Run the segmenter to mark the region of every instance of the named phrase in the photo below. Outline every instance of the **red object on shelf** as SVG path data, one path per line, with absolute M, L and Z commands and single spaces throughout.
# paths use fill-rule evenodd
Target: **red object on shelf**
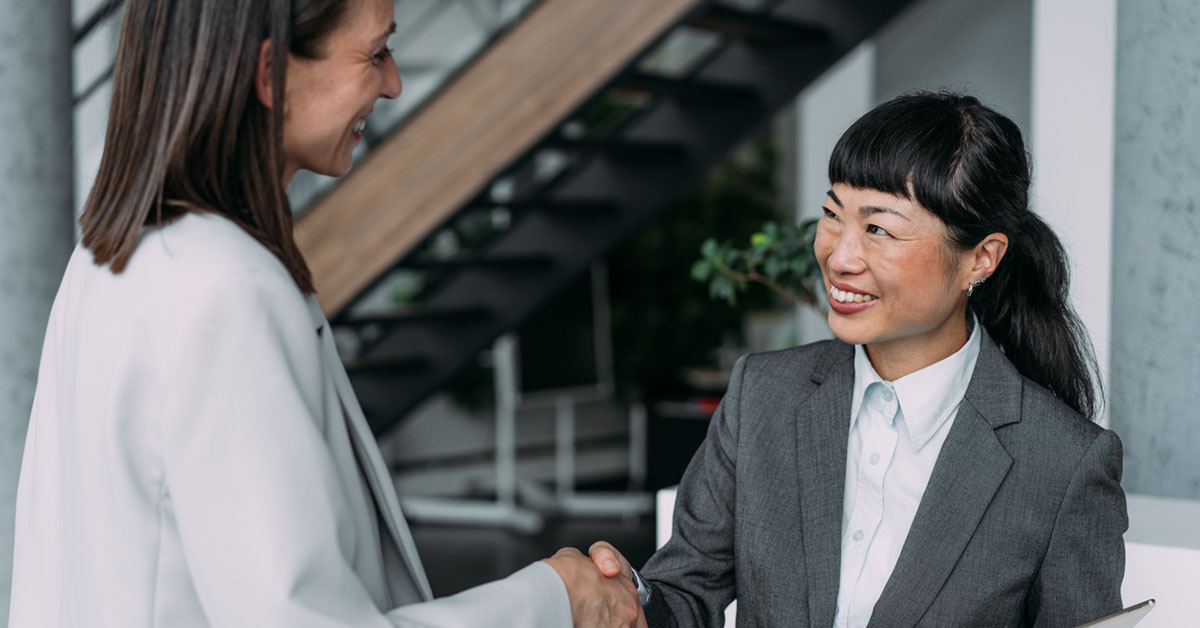
M 699 397 L 693 399 L 692 402 L 697 405 L 697 411 L 707 414 L 711 414 L 715 412 L 720 402 L 720 397 Z

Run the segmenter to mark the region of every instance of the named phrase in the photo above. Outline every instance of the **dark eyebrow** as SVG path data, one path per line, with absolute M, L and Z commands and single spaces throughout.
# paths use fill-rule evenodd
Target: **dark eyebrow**
M 866 217 L 878 213 L 887 213 L 895 215 L 906 220 L 911 220 L 899 211 L 889 208 L 878 206 L 864 206 L 859 209 L 860 216 Z M 826 194 L 840 207 L 844 208 L 843 204 L 831 188 Z
M 909 220 L 909 218 L 899 211 L 889 208 L 877 206 L 864 206 L 859 208 L 859 212 L 862 217 L 868 217 L 871 215 L 879 213 L 886 213 L 896 215 L 905 220 Z

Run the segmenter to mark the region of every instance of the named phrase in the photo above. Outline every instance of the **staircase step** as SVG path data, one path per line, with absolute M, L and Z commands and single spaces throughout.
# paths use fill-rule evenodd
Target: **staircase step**
M 710 4 L 688 20 L 688 24 L 693 27 L 728 36 L 748 40 L 766 42 L 795 42 L 827 38 L 830 34 L 823 28 L 789 19 L 776 17 L 761 12 L 749 11 L 721 4 Z
M 547 146 L 569 151 L 599 153 L 612 158 L 634 161 L 682 160 L 687 158 L 687 150 L 684 145 L 674 142 L 651 140 L 641 140 L 625 138 L 586 138 L 572 139 L 559 136 L 548 140 Z
M 665 95 L 686 101 L 698 101 L 707 103 L 744 102 L 758 100 L 758 95 L 755 89 L 742 85 L 697 79 L 675 79 L 648 73 L 634 72 L 623 75 L 616 80 L 616 84 L 621 87 L 643 90 Z

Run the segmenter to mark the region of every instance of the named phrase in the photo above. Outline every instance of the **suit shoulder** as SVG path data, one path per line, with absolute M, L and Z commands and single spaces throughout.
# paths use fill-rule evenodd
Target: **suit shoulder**
M 778 350 L 745 354 L 743 358 L 747 371 L 774 370 L 780 368 L 796 369 L 815 368 L 821 361 L 831 358 L 836 359 L 843 356 L 850 358 L 854 354 L 851 346 L 836 340 L 825 340 L 799 346 Z
M 786 349 L 746 354 L 739 359 L 739 364 L 735 368 L 734 377 L 740 377 L 743 385 L 755 388 L 782 386 L 792 388 L 819 375 L 818 370 L 825 366 L 853 358 L 853 347 L 837 340 L 826 340 Z
M 1110 432 L 1077 412 L 1043 386 L 1022 376 L 1023 386 L 1021 405 L 1021 420 L 1014 435 L 1020 442 L 1016 450 L 1027 456 L 1033 456 L 1073 467 L 1087 452 L 1101 435 Z
M 214 214 L 188 214 L 167 225 L 145 231 L 127 267 L 117 276 L 103 268 L 100 278 L 114 289 L 103 291 L 109 301 L 121 301 L 111 308 L 114 312 L 125 311 L 156 328 L 176 330 L 203 317 L 232 321 L 265 316 L 278 323 L 295 320 L 297 328 L 303 328 L 309 317 L 306 299 L 280 260 L 264 246 L 232 221 Z
M 190 213 L 166 225 L 148 229 L 143 234 L 128 267 L 132 273 L 147 270 L 169 274 L 180 280 L 201 280 L 208 277 L 234 282 L 247 277 L 255 277 L 259 282 L 294 284 L 289 273 L 277 257 L 242 228 L 227 218 L 214 214 Z
M 1101 427 L 1069 406 L 1046 388 L 1022 375 L 1024 392 L 1022 400 L 1023 415 L 1027 418 L 1032 418 L 1038 426 L 1048 430 L 1058 431 L 1084 439 L 1089 442 L 1105 430 Z

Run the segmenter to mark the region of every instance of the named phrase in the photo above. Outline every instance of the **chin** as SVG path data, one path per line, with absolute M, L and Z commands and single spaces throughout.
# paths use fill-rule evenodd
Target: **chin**
M 828 324 L 833 335 L 839 340 L 851 345 L 866 344 L 875 340 L 875 335 L 869 326 L 846 320 L 836 313 L 831 311 L 828 317 Z
M 350 169 L 351 165 L 349 162 L 345 164 L 332 164 L 322 167 L 307 168 L 307 170 L 319 175 L 336 178 L 344 176 Z

